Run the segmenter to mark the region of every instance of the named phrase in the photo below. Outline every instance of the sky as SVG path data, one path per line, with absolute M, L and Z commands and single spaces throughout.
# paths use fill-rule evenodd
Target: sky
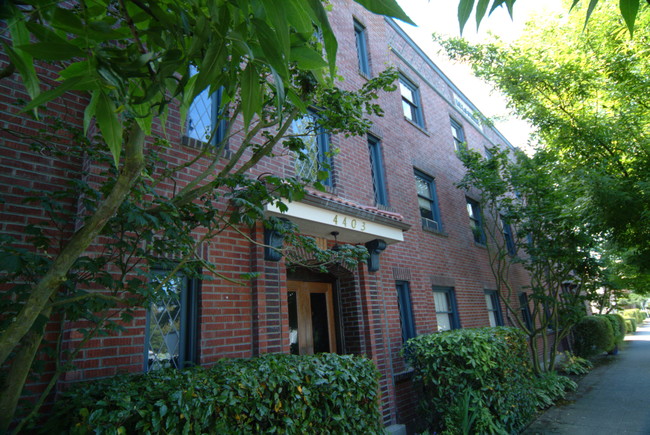
M 442 70 L 467 97 L 474 103 L 483 114 L 490 118 L 494 118 L 497 129 L 515 146 L 526 148 L 531 128 L 528 124 L 512 116 L 506 107 L 505 100 L 486 83 L 473 76 L 469 67 L 452 63 L 438 52 L 438 48 L 432 41 L 431 36 L 433 32 L 449 36 L 460 36 L 460 32 L 457 15 L 458 0 L 398 0 L 399 4 L 419 27 L 398 22 L 409 35 Z M 473 42 L 489 42 L 496 35 L 505 41 L 513 41 L 523 32 L 526 22 L 535 14 L 562 10 L 562 0 L 518 0 L 514 6 L 512 20 L 505 8 L 498 8 L 492 15 L 484 17 L 478 32 L 473 17 L 467 22 L 462 36 Z

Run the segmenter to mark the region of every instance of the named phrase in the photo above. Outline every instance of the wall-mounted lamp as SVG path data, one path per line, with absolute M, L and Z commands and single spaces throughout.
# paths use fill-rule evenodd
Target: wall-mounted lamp
M 276 224 L 274 228 L 264 228 L 264 244 L 266 245 L 264 248 L 264 259 L 268 261 L 278 261 L 282 258 L 282 254 L 281 250 L 285 236 L 284 232 L 281 230 L 277 230 L 283 228 L 287 230 L 292 226 L 291 222 L 283 218 L 278 218 L 280 222 Z
M 381 239 L 375 239 L 366 243 L 365 246 L 369 253 L 369 256 L 367 261 L 368 265 L 368 269 L 371 273 L 379 270 L 380 263 L 379 262 L 379 257 L 381 253 L 387 246 L 386 242 Z

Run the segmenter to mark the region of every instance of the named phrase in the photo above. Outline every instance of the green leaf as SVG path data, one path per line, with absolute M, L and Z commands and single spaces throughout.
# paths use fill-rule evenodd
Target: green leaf
M 23 45 L 16 47 L 23 50 L 38 59 L 49 60 L 64 60 L 76 57 L 81 57 L 85 56 L 84 51 L 69 43 L 57 41 L 53 41 L 49 42 L 39 42 L 31 44 Z
M 475 16 L 477 29 L 478 30 L 480 23 L 485 15 L 486 12 L 490 2 L 490 0 L 479 0 L 478 4 L 477 5 Z
M 31 98 L 33 99 L 40 94 L 39 80 L 38 79 L 33 64 L 33 58 L 29 55 L 21 51 L 17 51 L 3 42 L 8 56 L 12 64 L 16 67 Z
M 328 62 L 330 67 L 330 73 L 332 77 L 336 74 L 336 57 L 338 44 L 335 36 L 328 19 L 327 14 L 320 0 L 308 0 L 308 3 L 313 13 L 313 18 L 319 26 L 319 27 L 322 32 L 325 49 L 327 53 Z
M 242 86 L 241 90 L 242 98 L 242 110 L 244 118 L 244 123 L 247 128 L 255 113 L 260 112 L 263 97 L 261 87 L 257 70 L 252 62 L 249 62 L 242 74 Z
M 623 17 L 625 21 L 629 31 L 632 36 L 635 28 L 634 27 L 640 4 L 640 0 L 620 0 L 620 10 Z
M 307 46 L 301 46 L 292 48 L 290 60 L 297 62 L 298 66 L 303 69 L 311 70 L 323 68 L 327 66 L 327 63 L 322 57 L 319 53 L 312 49 Z
M 598 0 L 590 0 L 590 2 L 587 10 L 585 22 L 585 29 L 590 17 L 598 2 Z
M 461 35 L 464 28 L 470 16 L 474 6 L 474 0 L 460 0 L 458 7 L 458 17 L 460 29 Z M 478 18 L 477 23 L 478 25 Z
M 40 106 L 52 100 L 53 100 L 67 91 L 72 90 L 87 90 L 92 89 L 97 86 L 97 82 L 95 78 L 90 76 L 77 76 L 63 81 L 61 84 L 50 90 L 40 94 L 24 107 L 22 111 L 28 111 Z
M 89 103 L 86 107 L 84 111 L 84 118 L 83 123 L 84 131 L 84 135 L 87 135 L 91 120 L 95 116 L 95 112 L 99 93 L 101 93 L 101 90 L 97 90 L 93 92 Z
M 122 145 L 122 133 L 123 127 L 117 115 L 114 103 L 106 93 L 100 91 L 98 95 L 96 110 L 96 118 L 101 132 L 113 156 L 116 167 L 118 167 Z
M 409 24 L 416 25 L 405 13 L 395 0 L 354 0 L 370 11 L 374 13 L 399 19 Z

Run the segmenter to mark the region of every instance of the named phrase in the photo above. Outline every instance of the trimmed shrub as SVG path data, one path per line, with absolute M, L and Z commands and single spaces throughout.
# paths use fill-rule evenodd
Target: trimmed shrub
M 635 333 L 637 328 L 635 319 L 631 318 L 625 318 L 626 333 L 631 334 L 631 333 Z
M 532 393 L 534 375 L 529 363 L 526 335 L 518 328 L 497 327 L 495 328 L 461 329 L 416 337 L 406 342 L 404 354 L 415 371 L 414 380 L 422 385 L 423 399 L 421 406 L 422 412 L 433 430 L 449 433 L 461 433 L 468 420 L 472 422 L 471 433 L 517 432 L 529 419 L 535 411 L 536 399 Z
M 603 316 L 587 316 L 581 319 L 573 328 L 573 348 L 576 355 L 586 358 L 591 357 L 599 353 L 606 352 L 614 348 L 615 344 L 614 333 L 611 323 Z
M 615 346 L 623 342 L 626 332 L 625 322 L 623 317 L 618 314 L 607 314 L 603 316 L 611 323 L 613 329 L 615 341 Z
M 302 356 L 273 354 L 251 359 L 223 359 L 211 368 L 198 367 L 179 371 L 168 369 L 142 374 L 122 376 L 77 385 L 58 402 L 48 429 L 78 434 L 151 433 L 231 433 L 243 434 L 274 433 L 298 434 L 315 432 L 324 433 L 382 433 L 383 427 L 378 406 L 378 373 L 373 363 L 368 359 L 346 355 L 322 354 L 315 356 Z
M 647 315 L 645 312 L 637 308 L 633 309 L 629 309 L 623 310 L 622 311 L 621 313 L 624 318 L 631 318 L 635 320 L 637 325 L 643 322 Z

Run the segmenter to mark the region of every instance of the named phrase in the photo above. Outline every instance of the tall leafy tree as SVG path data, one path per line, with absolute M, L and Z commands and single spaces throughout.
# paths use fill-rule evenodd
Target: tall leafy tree
M 390 88 L 394 73 L 388 72 L 367 83 L 358 93 L 348 92 L 333 87 L 337 43 L 328 21 L 325 2 L 315 0 L 82 0 L 75 2 L 8 1 L 1 5 L 3 51 L 10 60 L 0 73 L 2 79 L 18 72 L 31 99 L 22 110 L 40 119 L 48 115 L 47 104 L 72 91 L 87 95 L 82 132 L 68 131 L 65 144 L 57 143 L 57 135 L 47 134 L 38 139 L 50 153 L 75 153 L 104 168 L 101 186 L 77 185 L 48 198 L 33 196 L 52 212 L 53 224 L 29 227 L 35 251 L 18 249 L 10 237 L 2 237 L 2 281 L 11 286 L 2 301 L 3 310 L 0 320 L 0 362 L 6 369 L 0 394 L 0 429 L 8 428 L 28 372 L 43 338 L 43 326 L 54 313 L 63 318 L 90 320 L 93 327 L 83 331 L 87 338 L 109 323 L 97 313 L 145 305 L 164 286 L 165 278 L 153 286 L 131 277 L 139 259 L 152 258 L 168 249 L 184 254 L 180 266 L 193 259 L 193 232 L 198 229 L 204 239 L 262 218 L 262 204 L 301 197 L 302 185 L 295 179 L 251 179 L 246 172 L 279 147 L 297 152 L 301 159 L 302 138 L 286 134 L 293 120 L 305 114 L 312 103 L 324 107 L 327 115 L 312 127 L 361 134 L 370 126 L 364 114 L 382 112 L 372 101 L 377 91 Z M 153 146 L 146 145 L 156 125 L 164 126 L 171 109 L 178 108 L 183 117 L 198 94 L 205 91 L 223 93 L 222 113 L 228 113 L 230 127 L 243 119 L 243 131 L 228 131 L 222 141 L 203 150 L 195 160 L 171 168 L 151 150 L 165 152 L 164 136 Z M 87 213 L 80 228 L 69 238 L 50 244 L 48 229 L 63 224 L 60 200 L 81 193 Z M 177 173 L 200 161 L 202 170 L 170 199 L 156 193 L 157 184 L 173 180 Z M 357 0 L 369 10 L 409 21 L 394 0 Z M 114 243 L 98 258 L 86 255 L 86 249 L 100 237 L 113 237 Z M 43 65 L 56 75 L 54 85 L 35 72 Z M 225 153 L 228 138 L 236 135 L 240 140 L 231 152 Z M 94 123 L 100 134 L 95 140 L 86 138 Z M 148 242 L 149 251 L 140 249 L 141 242 Z M 208 263 L 201 266 L 216 272 Z M 104 161 L 107 149 L 111 160 Z
M 645 97 L 650 91 L 650 58 L 647 54 L 647 42 L 650 37 L 650 11 L 645 9 L 638 13 L 636 31 L 632 37 L 626 32 L 626 26 L 613 6 L 609 5 L 593 12 L 587 29 L 579 17 L 573 15 L 541 18 L 530 24 L 524 36 L 512 46 L 505 46 L 498 43 L 472 46 L 461 39 L 453 39 L 442 42 L 448 53 L 453 59 L 469 62 L 477 75 L 495 85 L 506 97 L 512 110 L 535 127 L 540 143 L 553 153 L 556 162 L 573 182 L 573 213 L 580 214 L 586 228 L 602 241 L 602 249 L 614 263 L 625 262 L 626 285 L 645 287 L 650 268 L 650 109 Z M 646 293 L 648 287 L 636 289 Z

